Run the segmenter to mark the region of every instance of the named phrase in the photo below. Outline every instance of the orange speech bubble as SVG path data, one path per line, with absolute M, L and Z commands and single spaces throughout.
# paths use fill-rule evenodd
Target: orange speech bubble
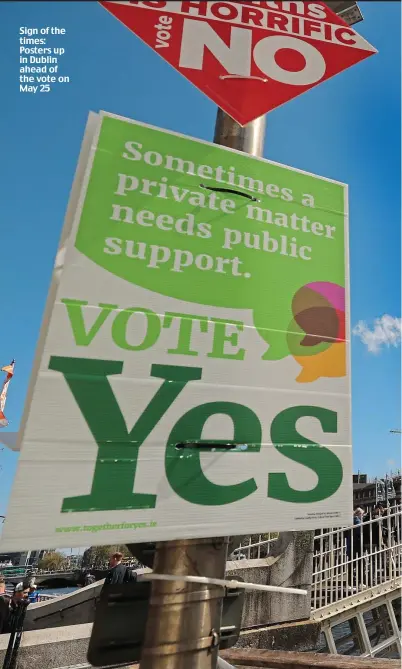
M 313 382 L 321 377 L 334 378 L 346 376 L 346 346 L 345 342 L 335 342 L 326 349 L 315 355 L 307 356 L 294 356 L 296 361 L 301 365 L 302 369 L 296 380 L 298 383 L 306 383 Z

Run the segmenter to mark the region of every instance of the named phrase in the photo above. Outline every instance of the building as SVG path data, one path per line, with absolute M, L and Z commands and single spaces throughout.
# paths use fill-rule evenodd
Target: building
M 376 482 L 369 482 L 366 474 L 353 475 L 353 507 L 361 506 L 364 510 L 368 510 L 374 507 L 376 503 Z
M 400 475 L 387 477 L 384 479 L 376 479 L 369 481 L 367 475 L 361 473 L 353 475 L 353 503 L 354 507 L 360 506 L 366 511 L 372 510 L 377 503 L 382 503 L 385 505 L 387 502 L 392 505 L 401 503 L 401 479 Z
M 395 476 L 394 475 L 393 480 L 396 497 L 396 503 L 400 505 L 401 503 L 401 475 L 399 474 Z
M 5 563 L 11 561 L 12 565 L 17 567 L 36 566 L 40 560 L 43 556 L 45 552 L 44 550 L 39 550 L 35 551 L 29 551 L 9 553 L 0 554 L 0 563 Z

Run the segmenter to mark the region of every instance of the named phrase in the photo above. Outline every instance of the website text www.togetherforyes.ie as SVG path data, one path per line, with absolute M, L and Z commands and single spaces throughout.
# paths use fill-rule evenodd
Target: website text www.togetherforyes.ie
M 157 523 L 153 521 L 148 522 L 138 522 L 128 523 L 124 522 L 115 524 L 107 523 L 96 525 L 69 526 L 65 527 L 59 527 L 54 530 L 57 532 L 91 532 L 95 533 L 99 531 L 122 529 L 141 529 L 145 528 L 156 527 Z

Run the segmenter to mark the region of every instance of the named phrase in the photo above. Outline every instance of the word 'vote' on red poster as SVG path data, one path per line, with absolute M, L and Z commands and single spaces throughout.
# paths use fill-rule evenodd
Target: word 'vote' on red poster
M 243 125 L 268 112 L 371 55 L 377 52 L 371 45 L 322 2 L 254 2 L 174 1 L 103 0 L 101 4 L 239 123 Z

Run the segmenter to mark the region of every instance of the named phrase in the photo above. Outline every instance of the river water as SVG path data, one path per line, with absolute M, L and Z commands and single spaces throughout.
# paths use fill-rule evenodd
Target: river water
M 39 589 L 39 593 L 42 594 L 46 594 L 57 595 L 59 596 L 68 594 L 77 590 L 77 586 L 70 586 L 72 587 L 56 588 L 49 588 Z

